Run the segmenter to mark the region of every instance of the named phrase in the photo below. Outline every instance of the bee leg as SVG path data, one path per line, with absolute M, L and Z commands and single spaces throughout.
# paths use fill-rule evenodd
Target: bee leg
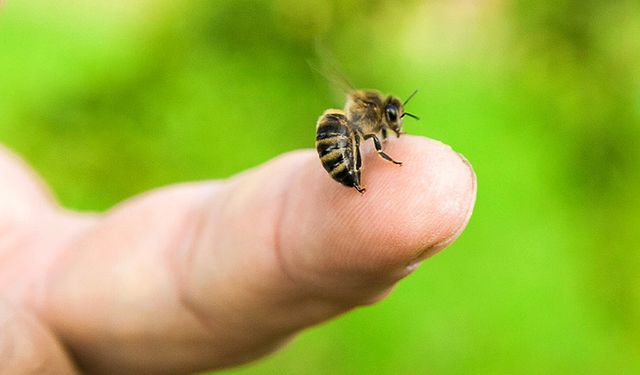
M 382 150 L 382 146 L 380 141 L 376 135 L 374 134 L 370 134 L 365 136 L 365 140 L 372 138 L 377 152 L 384 159 L 394 163 L 394 164 L 401 165 L 402 163 L 401 161 L 397 161 L 393 159 Z
M 353 152 L 355 159 L 356 184 L 359 184 L 361 175 L 362 161 L 361 157 L 360 144 L 360 137 L 356 132 L 354 135 L 354 147 Z
M 385 143 L 387 142 L 388 132 L 387 134 L 387 129 L 383 127 L 381 130 L 381 132 L 382 142 Z
M 353 187 L 360 193 L 363 194 L 367 190 L 360 185 L 361 173 L 361 168 L 362 164 L 360 148 L 360 136 L 356 133 L 354 136 L 354 148 L 353 152 L 355 157 L 355 179 Z

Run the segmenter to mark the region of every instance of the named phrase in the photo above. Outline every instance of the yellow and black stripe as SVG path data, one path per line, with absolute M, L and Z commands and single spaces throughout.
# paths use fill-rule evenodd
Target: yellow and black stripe
M 343 111 L 334 109 L 328 110 L 319 118 L 317 125 L 316 140 L 316 148 L 323 166 L 331 176 L 335 180 L 348 187 L 353 187 L 360 192 L 364 192 L 364 188 L 360 187 L 360 179 L 361 159 L 359 147 L 360 136 L 349 126 L 348 119 Z

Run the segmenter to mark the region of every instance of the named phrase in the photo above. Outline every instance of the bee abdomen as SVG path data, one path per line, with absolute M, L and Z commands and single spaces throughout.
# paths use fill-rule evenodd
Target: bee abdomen
M 358 164 L 356 159 L 358 151 L 354 147 L 354 134 L 348 124 L 348 120 L 343 112 L 338 110 L 328 110 L 318 119 L 316 138 L 316 148 L 322 164 L 325 169 L 331 176 L 335 180 L 347 186 L 360 188 L 360 173 Z

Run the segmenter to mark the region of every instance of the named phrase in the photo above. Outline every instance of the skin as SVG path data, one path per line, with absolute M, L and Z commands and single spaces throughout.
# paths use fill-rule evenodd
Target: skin
M 60 208 L 44 184 L 28 166 L 8 150 L 0 148 L 0 373 L 43 372 L 65 374 L 80 370 L 91 373 L 182 373 L 243 364 L 276 350 L 303 329 L 346 312 L 355 307 L 374 303 L 385 297 L 399 280 L 410 274 L 420 262 L 452 243 L 467 224 L 475 201 L 476 178 L 469 164 L 448 146 L 420 137 L 404 136 L 387 144 L 385 150 L 405 163 L 401 168 L 383 160 L 372 150 L 364 151 L 363 181 L 368 190 L 364 196 L 333 181 L 323 169 L 314 150 L 294 151 L 229 179 L 165 187 L 125 201 L 103 214 L 77 213 Z

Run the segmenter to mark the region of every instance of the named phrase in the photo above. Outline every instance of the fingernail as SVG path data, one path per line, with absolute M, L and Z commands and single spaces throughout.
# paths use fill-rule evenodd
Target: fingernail
M 408 265 L 405 269 L 405 271 L 407 275 L 413 272 L 420 266 L 421 262 L 419 259 L 418 261 L 414 261 Z

